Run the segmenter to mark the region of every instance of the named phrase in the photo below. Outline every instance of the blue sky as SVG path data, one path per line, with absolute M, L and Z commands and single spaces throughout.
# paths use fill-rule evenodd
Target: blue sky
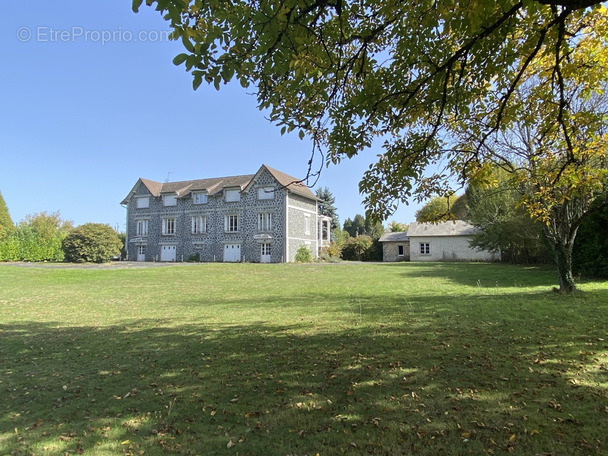
M 158 12 L 144 6 L 138 14 L 132 13 L 130 0 L 106 0 L 102 2 L 26 0 L 6 3 L 0 19 L 0 39 L 2 54 L 0 97 L 0 188 L 15 223 L 32 213 L 60 211 L 62 216 L 78 225 L 89 222 L 107 223 L 124 231 L 125 210 L 119 204 L 139 177 L 160 181 L 190 179 L 254 173 L 263 163 L 297 177 L 305 176 L 312 144 L 294 134 L 281 136 L 279 128 L 269 123 L 256 106 L 256 100 L 236 83 L 224 86 L 218 93 L 212 86 L 202 85 L 196 92 L 192 90 L 191 76 L 182 68 L 172 65 L 172 58 L 182 51 L 180 43 L 167 40 L 169 28 Z M 335 197 L 341 222 L 357 213 L 365 213 L 357 183 L 379 150 L 369 150 L 355 158 L 324 170 L 317 186 L 328 186 Z M 390 220 L 405 222 L 414 221 L 415 206 L 402 205 Z

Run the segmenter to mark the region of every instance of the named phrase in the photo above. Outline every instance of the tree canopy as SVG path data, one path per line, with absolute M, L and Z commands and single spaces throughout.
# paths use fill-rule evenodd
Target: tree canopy
M 221 85 L 236 78 L 245 89 L 255 87 L 259 108 L 268 110 L 270 119 L 286 131 L 295 131 L 314 140 L 315 153 L 329 163 L 337 163 L 371 146 L 376 141 L 382 141 L 384 151 L 365 174 L 360 184 L 369 211 L 379 218 L 386 218 L 395 208 L 398 201 L 423 200 L 433 195 L 447 193 L 450 174 L 457 174 L 463 183 L 480 160 L 477 154 L 490 134 L 511 121 L 513 96 L 530 67 L 543 66 L 553 86 L 551 96 L 558 106 L 552 122 L 567 120 L 570 109 L 563 90 L 563 77 L 573 59 L 582 54 L 591 56 L 577 72 L 595 83 L 606 78 L 606 7 L 599 0 L 422 0 L 417 2 L 362 0 L 262 0 L 145 0 L 164 14 L 174 30 L 173 37 L 181 40 L 186 51 L 173 59 L 192 73 L 195 90 L 205 81 L 219 89 Z M 446 127 L 468 118 L 470 111 L 481 109 L 490 114 L 483 120 L 488 128 L 479 138 L 475 150 L 462 153 L 445 146 Z M 444 163 L 445 171 L 429 172 L 437 163 Z M 144 0 L 133 0 L 133 8 L 136 12 Z M 589 41 L 602 44 L 590 50 Z

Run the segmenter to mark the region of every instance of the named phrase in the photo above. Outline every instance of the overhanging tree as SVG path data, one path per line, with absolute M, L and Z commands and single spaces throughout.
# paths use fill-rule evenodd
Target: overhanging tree
M 313 138 L 314 152 L 333 164 L 354 155 L 381 139 L 384 151 L 365 174 L 360 184 L 368 210 L 378 218 L 387 218 L 399 201 L 420 200 L 450 191 L 450 175 L 457 174 L 463 184 L 480 163 L 478 152 L 491 136 L 511 121 L 513 97 L 529 67 L 549 65 L 556 109 L 551 120 L 564 126 L 571 113 L 563 83 L 564 70 L 581 55 L 596 54 L 577 70 L 581 77 L 596 81 L 606 77 L 605 64 L 606 9 L 600 0 L 478 0 L 471 2 L 424 0 L 417 2 L 362 0 L 265 0 L 145 0 L 163 12 L 187 51 L 173 60 L 192 72 L 195 89 L 205 80 L 216 87 L 235 78 L 245 87 L 256 87 L 259 107 L 268 110 L 270 119 L 282 127 L 282 131 L 299 131 L 300 136 Z M 443 143 L 447 129 L 469 117 L 471 111 L 490 113 L 484 120 L 487 127 L 471 153 L 461 153 Z M 566 126 L 562 130 L 566 143 L 570 134 Z M 592 40 L 601 44 L 591 48 L 585 44 Z M 135 11 L 144 1 L 134 0 Z M 428 169 L 440 165 L 438 173 Z
M 522 85 L 513 93 L 514 103 L 503 110 L 504 115 L 510 118 L 499 131 L 487 123 L 492 114 L 482 110 L 473 111 L 467 120 L 455 125 L 452 131 L 455 137 L 452 152 L 469 158 L 467 173 L 472 177 L 477 173 L 481 181 L 490 182 L 486 174 L 492 165 L 499 167 L 508 175 L 509 186 L 519 191 L 523 205 L 533 219 L 539 221 L 553 251 L 558 272 L 560 291 L 569 293 L 575 289 L 572 273 L 572 259 L 574 243 L 578 229 L 591 210 L 608 204 L 606 193 L 608 182 L 608 103 L 606 74 L 582 74 L 581 69 L 593 65 L 596 58 L 601 58 L 605 47 L 603 40 L 591 40 L 592 33 L 588 31 L 589 35 L 581 38 L 579 45 L 587 45 L 590 52 L 569 57 L 557 75 L 553 73 L 552 62 L 541 59 L 538 64 L 522 74 Z M 603 72 L 608 69 L 605 60 Z

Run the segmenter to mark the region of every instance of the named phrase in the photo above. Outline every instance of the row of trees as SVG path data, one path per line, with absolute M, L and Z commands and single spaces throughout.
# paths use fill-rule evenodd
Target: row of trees
M 123 243 L 116 232 L 109 225 L 89 223 L 75 228 L 71 222 L 62 219 L 59 212 L 51 213 L 44 212 L 26 216 L 24 220 L 16 225 L 13 223 L 4 199 L 0 192 L 0 261 L 58 262 L 62 261 L 77 262 L 106 262 L 120 254 Z

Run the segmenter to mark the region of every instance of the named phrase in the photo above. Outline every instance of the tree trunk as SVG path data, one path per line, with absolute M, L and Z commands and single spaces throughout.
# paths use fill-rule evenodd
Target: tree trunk
M 572 273 L 572 255 L 573 245 L 569 243 L 553 242 L 552 247 L 554 253 L 558 276 L 559 286 L 559 292 L 564 293 L 570 293 L 576 290 Z

